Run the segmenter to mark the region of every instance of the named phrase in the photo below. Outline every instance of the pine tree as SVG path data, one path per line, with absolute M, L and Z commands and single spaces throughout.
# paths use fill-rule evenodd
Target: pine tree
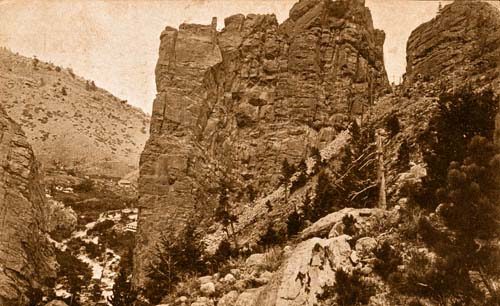
M 234 227 L 234 223 L 237 222 L 237 216 L 232 213 L 229 201 L 229 195 L 230 185 L 225 179 L 221 179 L 219 183 L 219 196 L 218 205 L 215 211 L 214 217 L 216 222 L 219 222 L 223 227 L 225 232 L 228 238 L 232 238 L 234 245 L 235 250 L 239 250 L 237 239 L 235 233 Z
M 436 117 L 431 120 L 430 127 L 426 139 L 421 143 L 424 153 L 424 160 L 428 166 L 427 176 L 423 180 L 423 191 L 416 195 L 418 204 L 432 209 L 437 206 L 436 191 L 446 184 L 447 170 L 449 164 L 453 161 L 462 161 L 465 157 L 467 144 L 476 134 L 492 140 L 495 127 L 495 118 L 498 108 L 498 101 L 491 90 L 480 93 L 475 93 L 469 88 L 462 88 L 451 94 L 446 93 L 441 95 L 439 99 L 439 111 Z
M 207 266 L 203 260 L 204 244 L 201 239 L 196 233 L 195 223 L 197 225 L 196 219 L 192 219 L 177 236 L 164 234 L 156 249 L 156 259 L 148 269 L 148 280 L 143 295 L 152 303 L 158 304 L 162 298 L 172 291 L 174 285 L 181 280 L 183 276 L 193 273 L 207 273 Z
M 439 212 L 448 230 L 442 234 L 447 236 L 448 244 L 438 249 L 442 251 L 442 255 L 445 259 L 455 279 L 462 279 L 462 283 L 468 283 L 470 270 L 478 271 L 484 284 L 491 296 L 499 296 L 491 284 L 487 273 L 500 273 L 496 255 L 500 250 L 494 240 L 500 236 L 498 228 L 500 220 L 500 163 L 500 151 L 484 137 L 475 136 L 468 145 L 467 156 L 462 163 L 452 162 L 449 168 L 446 187 L 438 190 L 439 197 L 442 202 Z
M 115 280 L 113 287 L 113 296 L 110 298 L 108 298 L 108 302 L 113 306 L 124 306 L 133 305 L 137 297 L 137 293 L 133 290 L 132 286 L 131 277 L 133 266 L 133 255 L 132 248 L 130 248 L 125 255 L 121 258 L 118 275 Z
M 260 239 L 259 244 L 265 248 L 266 248 L 279 243 L 280 242 L 280 238 L 278 234 L 275 229 L 274 229 L 272 224 L 268 224 L 268 226 L 266 232 L 262 235 Z
M 285 202 L 288 202 L 288 187 L 290 183 L 291 177 L 295 174 L 296 170 L 295 166 L 291 165 L 288 161 L 287 159 L 284 159 L 282 163 L 281 172 L 280 185 L 281 183 L 284 187 L 285 191 Z

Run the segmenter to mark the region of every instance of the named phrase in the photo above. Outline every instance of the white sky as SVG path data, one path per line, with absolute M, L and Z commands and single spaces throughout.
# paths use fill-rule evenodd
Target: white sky
M 160 32 L 168 25 L 176 27 L 183 22 L 210 24 L 212 16 L 218 17 L 219 27 L 222 27 L 224 18 L 237 13 L 275 13 L 280 22 L 287 18 L 289 10 L 297 0 L 0 0 L 0 45 L 26 56 L 36 55 L 39 59 L 52 62 L 64 67 L 71 67 L 78 75 L 94 80 L 97 85 L 108 90 L 116 96 L 126 100 L 150 113 L 152 102 L 156 93 L 154 71 L 158 53 Z M 406 41 L 411 31 L 420 24 L 433 18 L 437 11 L 439 1 L 385 0 L 366 0 L 366 4 L 371 10 L 376 28 L 386 31 L 385 54 L 385 61 L 390 81 L 398 81 L 405 69 L 405 56 Z

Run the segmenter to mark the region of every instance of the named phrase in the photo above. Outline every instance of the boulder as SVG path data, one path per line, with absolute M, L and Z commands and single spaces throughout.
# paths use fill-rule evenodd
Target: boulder
M 259 288 L 249 289 L 241 293 L 235 303 L 234 306 L 257 306 L 257 302 L 260 294 L 262 292 L 263 288 Z
M 253 254 L 248 257 L 245 262 L 246 266 L 249 267 L 253 268 L 255 267 L 259 267 L 263 265 L 265 261 L 266 255 L 261 253 L 256 253 L 258 254 Z
M 344 216 L 348 215 L 352 215 L 357 221 L 359 223 L 371 216 L 382 216 L 386 213 L 384 210 L 375 208 L 364 208 L 360 209 L 352 208 L 345 208 L 341 210 L 330 214 L 320 219 L 305 229 L 300 233 L 300 239 L 304 240 L 308 239 L 312 237 L 324 237 L 328 235 L 333 237 L 337 235 L 338 227 L 341 225 L 337 225 L 336 232 L 329 234 L 333 227 L 337 224 L 341 223 Z
M 229 273 L 223 278 L 223 282 L 225 283 L 232 284 L 235 282 L 236 282 L 236 278 L 230 273 Z
M 375 238 L 369 237 L 365 237 L 358 239 L 356 242 L 355 249 L 357 253 L 358 253 L 360 257 L 367 257 L 374 251 L 378 244 L 377 240 Z
M 195 302 L 191 303 L 191 306 L 213 306 L 215 305 L 214 301 L 205 297 L 199 297 Z
M 64 301 L 58 300 L 54 300 L 50 302 L 45 305 L 46 306 L 68 306 Z
M 215 294 L 216 290 L 215 286 L 213 282 L 209 282 L 205 283 L 200 286 L 200 290 L 202 294 L 206 296 L 210 296 L 214 294 Z
M 198 283 L 199 281 L 200 285 L 202 285 L 206 283 L 212 282 L 214 278 L 214 277 L 209 275 L 207 276 L 203 276 L 198 278 Z
M 292 306 L 307 305 L 314 305 L 318 303 L 317 299 L 317 295 L 322 293 L 325 286 L 329 285 L 333 285 L 335 278 L 335 271 L 339 268 L 350 270 L 352 266 L 350 259 L 351 249 L 348 242 L 351 238 L 347 235 L 343 235 L 338 237 L 328 239 L 314 238 L 299 243 L 290 256 L 285 262 L 282 267 L 276 274 L 260 295 L 258 305 Z
M 217 304 L 217 306 L 233 306 L 236 302 L 239 296 L 239 293 L 236 291 L 234 290 L 227 293 L 220 298 Z

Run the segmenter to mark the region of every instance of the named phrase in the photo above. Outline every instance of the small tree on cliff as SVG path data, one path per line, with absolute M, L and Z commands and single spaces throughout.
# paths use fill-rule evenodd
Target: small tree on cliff
M 288 202 L 288 187 L 290 183 L 291 177 L 295 174 L 296 170 L 295 166 L 289 163 L 287 159 L 284 159 L 282 163 L 281 171 L 280 184 L 284 185 L 285 191 L 285 201 Z
M 118 275 L 116 279 L 112 289 L 113 295 L 111 298 L 108 298 L 108 302 L 113 306 L 124 306 L 133 305 L 133 301 L 134 303 L 138 294 L 132 288 L 131 276 L 133 267 L 133 255 L 132 248 L 130 248 L 125 255 L 121 257 Z
M 228 181 L 222 178 L 219 183 L 219 194 L 218 205 L 215 211 L 215 221 L 220 223 L 223 227 L 228 239 L 233 239 L 235 251 L 239 249 L 237 239 L 235 233 L 234 224 L 237 220 L 237 216 L 232 213 L 229 201 L 229 195 L 230 185 Z
M 204 252 L 205 246 L 201 239 L 196 232 L 195 224 L 198 223 L 192 219 L 185 226 L 183 230 L 177 235 L 167 234 L 162 235 L 162 237 L 156 248 L 156 258 L 148 270 L 148 280 L 143 295 L 153 303 L 158 304 L 162 298 L 172 291 L 174 284 L 181 280 L 182 276 L 191 273 L 206 273 L 207 269 L 202 257 Z

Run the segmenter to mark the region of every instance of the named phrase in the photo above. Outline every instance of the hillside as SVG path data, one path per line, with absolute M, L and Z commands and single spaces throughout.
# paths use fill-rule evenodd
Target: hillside
M 2 48 L 0 52 L 0 95 L 1 103 L 8 114 L 22 126 L 37 156 L 46 169 L 73 169 L 84 173 L 120 177 L 138 168 L 139 155 L 148 137 L 149 118 L 146 114 L 113 96 L 108 92 L 95 86 L 93 82 L 77 76 L 70 70 L 34 59 L 21 56 Z

